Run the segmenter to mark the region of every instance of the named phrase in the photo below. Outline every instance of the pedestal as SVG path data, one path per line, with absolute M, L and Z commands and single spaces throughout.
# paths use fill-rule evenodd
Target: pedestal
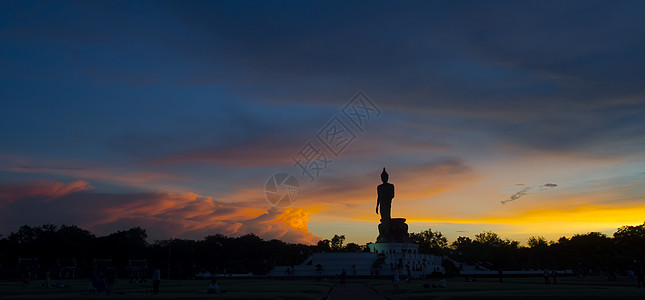
M 405 223 L 406 219 L 404 218 L 392 218 L 389 222 L 382 220 L 378 226 L 379 232 L 376 243 L 411 243 L 409 236 L 408 231 L 408 225 Z
M 391 276 L 398 268 L 400 274 L 405 274 L 409 268 L 413 278 L 421 278 L 433 272 L 444 272 L 442 265 L 442 257 L 431 255 L 418 253 L 419 245 L 412 243 L 409 236 L 408 229 L 405 218 L 393 218 L 389 222 L 382 220 L 378 226 L 379 232 L 376 243 L 369 244 L 370 252 L 375 253 L 380 257 L 374 265 L 376 274 Z

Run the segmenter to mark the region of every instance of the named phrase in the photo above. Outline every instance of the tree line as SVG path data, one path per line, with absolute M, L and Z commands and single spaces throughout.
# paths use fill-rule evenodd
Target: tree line
M 528 246 L 523 246 L 517 241 L 502 238 L 496 233 L 486 231 L 475 235 L 474 240 L 469 237 L 460 236 L 450 245 L 441 232 L 429 230 L 418 233 L 411 233 L 411 240 L 420 245 L 419 252 L 447 256 L 457 261 L 472 265 L 479 265 L 490 270 L 534 270 L 547 269 L 570 270 L 580 276 L 603 274 L 610 278 L 615 275 L 637 270 L 645 267 L 645 223 L 637 226 L 622 226 L 611 236 L 598 232 L 590 232 L 583 234 L 576 234 L 569 238 L 563 236 L 556 241 L 547 241 L 543 236 L 531 236 L 527 242 Z M 449 262 L 445 267 L 450 271 L 457 272 L 456 266 L 451 266 Z
M 128 277 L 128 261 L 133 260 L 146 260 L 149 272 L 157 268 L 162 270 L 165 278 L 190 279 L 200 272 L 225 273 L 252 273 L 256 275 L 266 274 L 276 265 L 298 265 L 313 253 L 326 252 L 369 252 L 368 244 L 344 243 L 345 235 L 335 235 L 330 239 L 323 239 L 315 245 L 293 244 L 274 239 L 266 241 L 253 234 L 231 237 L 218 234 L 205 237 L 201 240 L 171 239 L 148 242 L 146 229 L 136 227 L 102 236 L 96 236 L 89 231 L 75 226 L 57 226 L 49 224 L 35 227 L 25 225 L 6 236 L 0 236 L 0 278 L 24 277 L 25 263 L 20 264 L 19 260 L 37 259 L 39 278 L 47 271 L 56 271 L 62 260 L 74 260 L 77 268 L 76 277 L 86 277 L 92 269 L 97 267 L 97 261 L 109 261 L 121 277 Z M 450 244 L 441 232 L 430 229 L 422 232 L 410 234 L 411 241 L 419 245 L 419 253 L 441 255 L 462 263 L 481 266 L 493 270 L 503 270 L 556 268 L 573 270 L 581 275 L 598 273 L 609 274 L 623 273 L 641 267 L 645 258 L 645 224 L 619 227 L 612 237 L 596 231 L 569 237 L 562 237 L 556 241 L 548 241 L 542 236 L 533 236 L 528 239 L 527 246 L 521 246 L 519 242 L 503 238 L 493 232 L 482 232 L 472 238 L 461 236 Z M 447 271 L 457 274 L 459 270 L 450 260 L 445 260 Z
M 128 263 L 132 260 L 146 260 L 148 276 L 156 268 L 162 270 L 163 278 L 189 279 L 201 272 L 222 273 L 241 273 L 266 274 L 273 266 L 299 264 L 315 251 L 315 246 L 300 244 L 292 244 L 277 240 L 266 241 L 253 234 L 236 237 L 229 237 L 218 234 L 205 237 L 201 240 L 177 239 L 159 240 L 149 243 L 145 229 L 136 227 L 102 236 L 96 236 L 89 231 L 75 226 L 57 226 L 49 224 L 35 227 L 26 225 L 5 237 L 0 237 L 0 278 L 18 278 L 24 276 L 26 261 L 30 263 L 29 271 L 37 273 L 30 276 L 40 278 L 49 270 L 55 275 L 59 273 L 60 261 L 76 261 L 76 277 L 87 277 L 94 268 L 114 267 L 120 277 L 129 277 Z M 38 270 L 32 265 L 37 257 Z

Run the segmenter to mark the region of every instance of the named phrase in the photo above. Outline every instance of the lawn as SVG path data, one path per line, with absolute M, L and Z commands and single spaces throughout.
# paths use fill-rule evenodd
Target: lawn
M 213 298 L 224 299 L 312 299 L 320 300 L 336 283 L 332 281 L 315 282 L 311 279 L 258 279 L 218 279 L 219 287 L 226 292 L 222 294 L 203 294 L 199 293 L 209 286 L 209 280 L 162 280 L 160 287 L 160 294 L 151 296 L 151 284 L 133 285 L 128 285 L 126 280 L 117 281 L 115 290 L 111 296 L 100 294 L 90 296 L 87 291 L 89 280 L 74 280 L 64 281 L 71 287 L 55 289 L 41 287 L 42 281 L 35 281 L 28 287 L 23 287 L 21 282 L 0 282 L 0 299 L 7 299 L 93 299 L 112 298 L 133 299 L 148 298 L 161 299 L 209 299 Z
M 419 281 L 413 281 L 409 283 L 402 281 L 400 285 L 401 294 L 393 294 L 392 281 L 379 281 L 368 284 L 380 294 L 392 300 L 399 299 L 460 299 L 464 298 L 481 299 L 542 299 L 546 298 L 553 299 L 645 299 L 645 288 L 636 289 L 636 279 L 620 278 L 616 281 L 609 282 L 600 278 L 591 278 L 579 279 L 571 277 L 558 278 L 558 285 L 545 285 L 543 277 L 525 277 L 521 278 L 505 278 L 503 283 L 499 282 L 497 278 L 484 278 L 474 282 L 467 282 L 462 278 L 449 278 L 447 282 L 447 288 L 424 288 L 423 283 L 438 284 L 438 279 Z
M 128 285 L 126 280 L 118 281 L 114 294 L 110 296 L 100 294 L 91 296 L 87 294 L 88 280 L 65 281 L 71 287 L 60 289 L 48 289 L 41 286 L 42 281 L 35 281 L 28 287 L 22 287 L 21 282 L 0 282 L 0 299 L 7 299 L 210 299 L 214 298 L 223 299 L 323 299 L 338 281 L 326 280 L 318 283 L 310 279 L 268 279 L 264 278 L 240 279 L 217 279 L 221 289 L 227 292 L 222 294 L 200 294 L 209 284 L 209 280 L 162 280 L 159 295 L 151 295 L 151 284 L 137 285 Z M 558 278 L 558 285 L 545 285 L 542 277 L 505 278 L 502 284 L 495 278 L 482 278 L 475 282 L 466 282 L 462 277 L 448 278 L 448 288 L 423 288 L 424 283 L 438 284 L 438 279 L 426 280 L 417 280 L 407 283 L 403 280 L 400 284 L 401 294 L 393 294 L 392 280 L 382 279 L 349 279 L 348 284 L 367 285 L 386 298 L 394 300 L 405 299 L 527 299 L 645 299 L 645 288 L 637 289 L 635 279 L 620 278 L 616 281 L 609 282 L 600 278 L 590 278 L 580 279 L 569 277 Z M 362 299 L 358 296 L 355 300 Z

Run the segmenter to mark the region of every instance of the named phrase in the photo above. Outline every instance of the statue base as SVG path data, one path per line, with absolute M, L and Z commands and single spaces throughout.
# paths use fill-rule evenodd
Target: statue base
M 408 229 L 408 225 L 405 223 L 406 219 L 404 218 L 392 218 L 389 222 L 382 220 L 378 226 L 379 232 L 376 243 L 410 243 L 411 241 L 409 237 Z

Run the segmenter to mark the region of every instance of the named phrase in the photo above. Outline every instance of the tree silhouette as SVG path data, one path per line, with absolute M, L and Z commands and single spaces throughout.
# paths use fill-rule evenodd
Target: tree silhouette
M 363 252 L 364 248 L 359 245 L 355 243 L 349 243 L 345 246 L 344 251 L 347 252 Z
M 219 234 L 208 236 L 200 240 L 169 239 L 148 243 L 146 229 L 135 227 L 98 237 L 84 229 L 74 226 L 45 224 L 41 226 L 21 226 L 18 230 L 0 238 L 0 278 L 16 278 L 21 275 L 17 267 L 18 257 L 38 257 L 40 266 L 39 277 L 56 266 L 56 259 L 77 259 L 77 276 L 88 276 L 94 258 L 111 258 L 121 277 L 126 276 L 125 269 L 130 259 L 146 259 L 150 268 L 157 267 L 172 278 L 193 278 L 197 272 L 242 273 L 265 274 L 278 265 L 296 265 L 301 263 L 314 252 L 354 252 L 367 251 L 368 246 L 351 243 L 344 244 L 346 236 L 337 234 L 331 239 L 321 240 L 315 245 L 292 244 L 277 240 L 266 241 L 252 234 L 235 237 L 229 237 Z M 447 240 L 440 232 L 429 229 L 419 233 L 410 233 L 411 239 L 418 244 L 421 253 L 448 255 L 459 261 L 471 264 L 478 263 L 493 269 L 532 268 L 563 268 L 572 269 L 581 274 L 601 272 L 611 274 L 633 270 L 644 263 L 645 239 L 645 224 L 619 227 L 612 237 L 596 232 L 575 235 L 570 238 L 562 237 L 556 242 L 549 242 L 542 236 L 533 236 L 528 239 L 528 247 L 520 247 L 518 242 L 503 238 L 496 233 L 484 231 L 473 238 L 460 236 L 447 249 Z
M 332 236 L 331 243 L 331 251 L 336 252 L 341 252 L 343 249 L 343 245 L 345 238 L 345 236 L 343 235 L 337 235 L 335 234 L 333 238 Z
M 623 255 L 631 256 L 636 259 L 639 264 L 642 264 L 645 259 L 645 223 L 637 226 L 624 226 L 619 228 L 613 235 L 615 243 L 618 247 Z
M 317 252 L 331 252 L 332 248 L 331 247 L 331 241 L 327 239 L 322 240 L 318 241 L 317 246 Z
M 432 231 L 432 229 L 428 229 L 419 233 L 410 233 L 410 238 L 412 242 L 419 245 L 419 252 L 428 254 L 441 255 L 446 253 L 448 243 L 446 238 L 442 234 L 440 231 Z
M 528 240 L 528 242 L 527 243 L 530 248 L 543 248 L 548 247 L 548 243 L 546 239 L 544 237 L 540 236 L 531 236 Z

